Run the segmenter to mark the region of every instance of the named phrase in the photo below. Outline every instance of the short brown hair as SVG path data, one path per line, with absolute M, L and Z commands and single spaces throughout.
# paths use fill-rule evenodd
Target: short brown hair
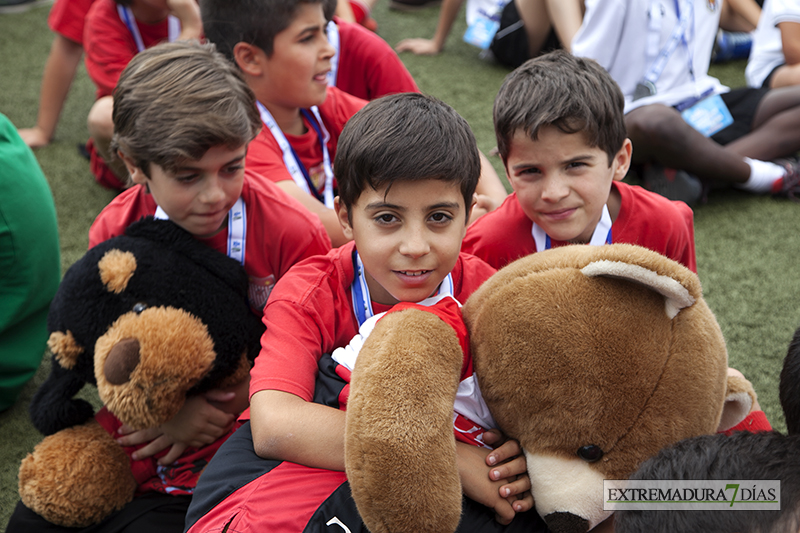
M 169 171 L 174 171 L 183 160 L 199 160 L 210 148 L 220 145 L 235 148 L 249 143 L 261 129 L 261 120 L 257 110 L 255 97 L 235 67 L 210 44 L 200 44 L 194 40 L 161 44 L 143 51 L 135 56 L 123 71 L 113 94 L 113 126 L 112 150 L 120 150 L 148 175 L 150 163 L 154 163 Z
M 610 165 L 616 153 L 621 149 L 627 136 L 624 120 L 624 98 L 618 85 L 600 65 L 591 59 L 575 57 L 561 49 L 527 61 L 506 77 L 495 99 L 493 116 L 499 154 L 505 163 L 509 153 L 511 140 L 517 130 L 522 130 L 535 141 L 542 126 L 554 126 L 566 133 L 583 133 L 591 146 L 598 147 L 608 155 Z
M 221 53 L 230 60 L 234 60 L 234 48 L 237 43 L 244 42 L 258 47 L 269 57 L 273 55 L 275 36 L 289 26 L 296 17 L 301 4 L 322 4 L 327 17 L 331 5 L 325 5 L 325 0 L 200 0 L 200 9 L 204 33 L 208 41 L 213 42 Z
M 339 138 L 334 168 L 338 186 L 339 199 L 348 211 L 367 187 L 377 190 L 399 181 L 418 181 L 432 179 L 458 184 L 463 195 L 468 216 L 480 172 L 480 157 L 474 136 L 466 120 L 448 105 L 432 97 L 417 93 L 399 93 L 371 101 L 348 121 Z

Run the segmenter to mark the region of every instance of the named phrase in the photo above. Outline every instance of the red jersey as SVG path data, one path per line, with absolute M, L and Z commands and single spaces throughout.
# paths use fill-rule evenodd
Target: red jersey
M 282 149 L 266 125 L 249 145 L 246 160 L 246 166 L 261 175 L 275 182 L 294 179 L 284 163 Z M 338 139 L 344 126 L 349 119 L 353 115 L 365 105 L 366 101 L 352 96 L 334 87 L 328 87 L 325 102 L 318 107 L 322 121 L 331 138 L 327 144 L 331 162 L 335 156 Z M 324 192 L 325 182 L 322 146 L 319 137 L 307 118 L 303 117 L 307 132 L 299 136 L 286 134 L 286 138 L 309 173 L 310 177 L 320 194 Z
M 86 16 L 83 40 L 87 72 L 97 88 L 96 97 L 98 98 L 112 94 L 122 71 L 139 51 L 133 35 L 120 17 L 114 0 L 96 0 Z M 148 48 L 168 39 L 169 33 L 167 19 L 154 24 L 147 24 L 136 21 L 144 46 Z
M 241 196 L 245 204 L 247 220 L 244 267 L 250 280 L 249 299 L 253 309 L 262 310 L 276 281 L 281 277 L 296 263 L 314 255 L 325 254 L 330 250 L 330 241 L 318 217 L 312 215 L 299 203 L 276 186 L 261 177 L 257 177 L 248 169 L 245 174 Z M 154 215 L 157 208 L 156 202 L 143 186 L 137 185 L 120 194 L 106 206 L 96 218 L 89 231 L 89 247 L 123 233 L 127 226 L 145 216 Z M 201 241 L 222 253 L 227 253 L 228 227 L 217 234 Z
M 348 344 L 358 331 L 359 326 L 352 307 L 351 285 L 355 275 L 352 257 L 355 245 L 351 242 L 322 256 L 309 259 L 297 265 L 278 282 L 264 311 L 264 319 L 267 329 L 262 338 L 262 349 L 251 372 L 250 395 L 267 388 L 289 392 L 309 401 L 314 397 L 315 383 L 321 355 Z M 484 262 L 468 254 L 461 253 L 452 272 L 454 290 L 453 295 L 458 301 L 465 301 L 495 270 Z M 386 311 L 391 307 L 372 302 L 375 314 Z
M 84 24 L 86 16 L 94 0 L 56 0 L 50 11 L 48 18 L 48 25 L 51 30 L 76 43 L 83 44 Z
M 419 92 L 418 86 L 394 50 L 380 36 L 356 23 L 349 23 L 334 16 L 339 32 L 339 62 L 337 72 L 336 87 L 350 94 L 365 100 L 372 100 L 390 94 L 405 92 Z
M 611 228 L 612 242 L 633 244 L 645 247 L 681 263 L 692 271 L 697 272 L 696 264 L 692 210 L 683 202 L 669 200 L 639 187 L 616 181 L 611 185 L 616 188 L 621 197 L 620 210 Z M 498 269 L 519 258 L 538 251 L 532 234 L 532 222 L 522 210 L 516 195 L 512 192 L 500 207 L 480 218 L 468 228 L 462 246 L 462 250 L 476 255 Z M 554 241 L 554 246 L 561 244 Z

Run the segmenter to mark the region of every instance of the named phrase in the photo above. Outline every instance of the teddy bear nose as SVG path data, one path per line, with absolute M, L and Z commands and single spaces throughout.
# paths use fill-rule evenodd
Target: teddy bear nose
M 138 340 L 134 338 L 126 338 L 117 343 L 110 351 L 104 365 L 103 371 L 108 382 L 114 385 L 120 385 L 129 381 L 130 375 L 134 370 L 138 364 L 140 359 L 140 346 Z
M 549 530 L 555 533 L 586 533 L 589 528 L 589 524 L 587 520 L 574 514 L 566 512 L 555 512 L 545 516 L 544 520 L 547 525 Z

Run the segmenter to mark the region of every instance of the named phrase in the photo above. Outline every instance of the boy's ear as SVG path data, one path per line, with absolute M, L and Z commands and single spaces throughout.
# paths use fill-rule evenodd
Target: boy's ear
M 334 209 L 345 237 L 349 240 L 353 240 L 353 233 L 348 210 L 340 200 L 338 196 L 334 198 Z
M 243 73 L 250 76 L 260 76 L 263 72 L 261 63 L 262 59 L 266 57 L 263 51 L 257 46 L 244 42 L 238 42 L 233 49 L 234 61 Z
M 117 156 L 123 161 L 130 176 L 131 180 L 134 184 L 141 184 L 146 185 L 148 181 L 148 177 L 144 171 L 134 163 L 134 161 L 121 150 L 117 150 Z
M 614 162 L 616 166 L 613 177 L 613 181 L 621 181 L 626 175 L 630 167 L 632 155 L 632 143 L 630 139 L 626 138 L 623 145 L 614 157 Z

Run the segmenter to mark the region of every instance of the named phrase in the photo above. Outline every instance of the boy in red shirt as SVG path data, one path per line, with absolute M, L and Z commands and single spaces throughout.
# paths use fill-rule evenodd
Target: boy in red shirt
M 632 145 L 626 134 L 623 112 L 623 97 L 617 84 L 596 62 L 574 57 L 561 50 L 528 61 L 506 78 L 495 100 L 494 120 L 499 152 L 514 192 L 499 208 L 470 225 L 462 249 L 480 257 L 496 268 L 534 252 L 571 243 L 603 244 L 613 242 L 636 244 L 653 250 L 681 263 L 696 272 L 692 211 L 687 205 L 622 182 L 631 163 Z
M 332 165 L 339 136 L 346 121 L 366 103 L 334 87 L 328 87 L 328 76 L 335 50 L 327 38 L 323 0 L 300 1 L 248 0 L 233 2 L 226 0 L 202 0 L 201 7 L 203 26 L 206 37 L 240 68 L 246 81 L 256 95 L 265 127 L 251 145 L 247 155 L 248 166 L 279 185 L 288 194 L 298 200 L 310 211 L 319 216 L 335 247 L 347 242 L 333 208 L 336 186 Z M 505 190 L 488 164 L 487 174 L 478 190 L 489 195 L 505 197 Z
M 404 93 L 373 101 L 351 119 L 343 133 L 335 162 L 340 194 L 335 209 L 344 234 L 354 241 L 296 266 L 279 282 L 265 310 L 262 350 L 251 373 L 251 410 L 242 417 L 250 420 L 233 435 L 205 471 L 187 516 L 187 531 L 280 531 L 289 533 L 322 528 L 333 523 L 354 532 L 364 528 L 352 500 L 344 471 L 344 421 L 350 372 L 334 350 L 347 346 L 365 321 L 400 302 L 463 301 L 495 270 L 473 256 L 459 252 L 481 167 L 477 148 L 467 123 L 445 104 L 420 94 Z M 498 521 L 529 529 L 537 514 L 524 512 L 532 508 L 524 460 L 516 442 L 510 441 L 493 450 L 461 442 L 456 445 L 467 503 L 463 523 L 469 527 Z
M 91 170 L 97 181 L 108 188 L 124 189 L 126 174 L 125 167 L 109 148 L 113 132 L 112 116 L 113 102 L 112 93 L 122 71 L 136 54 L 162 41 L 187 40 L 201 38 L 202 30 L 199 9 L 195 0 L 96 0 L 86 16 L 83 44 L 86 52 L 85 61 L 87 72 L 97 88 L 97 100 L 91 109 L 87 120 L 90 136 L 87 146 L 91 159 Z

